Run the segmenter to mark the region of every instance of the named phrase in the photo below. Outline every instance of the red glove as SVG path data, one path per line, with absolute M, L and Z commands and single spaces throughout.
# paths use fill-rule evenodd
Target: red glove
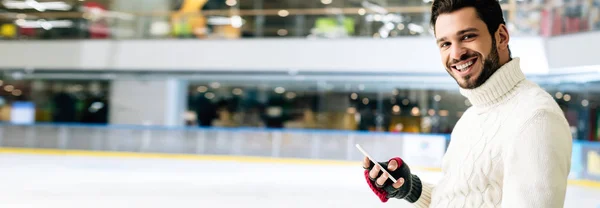
M 376 180 L 383 174 L 383 170 L 379 172 L 377 178 L 370 178 L 369 173 L 374 166 L 374 163 L 370 162 L 369 167 L 364 170 L 365 180 L 366 178 L 367 183 L 371 189 L 383 203 L 387 202 L 390 198 L 404 199 L 412 203 L 416 202 L 421 195 L 421 191 L 422 185 L 420 179 L 415 175 L 411 174 L 410 170 L 407 164 L 399 157 L 391 158 L 388 162 L 379 162 L 379 164 L 389 172 L 391 176 L 398 180 L 403 177 L 405 183 L 399 188 L 394 188 L 391 179 L 387 179 L 383 185 L 376 184 Z M 393 171 L 388 170 L 388 164 L 393 160 L 397 161 L 398 167 Z

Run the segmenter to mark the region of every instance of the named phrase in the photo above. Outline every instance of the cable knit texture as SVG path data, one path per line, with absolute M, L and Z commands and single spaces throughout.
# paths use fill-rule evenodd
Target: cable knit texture
M 449 147 L 443 159 L 442 171 L 443 177 L 437 184 L 423 183 L 421 198 L 412 205 L 419 208 L 432 207 L 496 207 L 527 208 L 542 207 L 546 208 L 563 207 L 566 192 L 567 180 L 570 168 L 572 140 L 568 124 L 562 111 L 552 97 L 536 84 L 527 80 L 520 68 L 519 58 L 515 58 L 500 68 L 486 83 L 475 89 L 460 89 L 461 94 L 468 98 L 473 105 L 463 115 L 453 130 Z

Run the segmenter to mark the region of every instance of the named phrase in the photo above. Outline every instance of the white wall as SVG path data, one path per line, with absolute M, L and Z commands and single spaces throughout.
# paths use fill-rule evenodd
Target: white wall
M 0 41 L 0 68 L 9 68 L 13 67 L 18 68 L 30 67 L 49 68 L 59 68 L 69 66 L 79 66 L 83 55 L 85 55 L 85 51 L 82 50 L 83 43 L 77 42 L 47 41 L 49 42 L 35 41 Z M 104 54 L 99 54 L 100 56 L 104 56 Z
M 47 69 L 98 70 L 192 70 L 197 71 L 208 70 L 273 71 L 287 71 L 291 69 L 305 71 L 369 72 L 371 71 L 386 72 L 435 73 L 445 73 L 442 67 L 438 50 L 432 37 L 405 37 L 392 39 L 319 39 L 315 40 L 301 39 L 255 39 L 233 40 L 100 40 L 78 41 L 38 41 L 0 42 L 0 68 L 17 68 L 30 67 Z M 548 73 L 542 38 L 520 38 L 511 38 L 511 48 L 515 56 L 522 56 L 524 71 L 529 74 Z
M 520 37 L 516 38 L 511 38 L 509 41 L 509 46 L 511 50 L 513 57 L 521 57 L 521 66 L 523 70 L 526 74 L 547 74 L 551 66 L 548 64 L 548 60 L 546 56 L 544 44 L 545 44 L 545 40 L 541 38 L 535 37 Z
M 586 32 L 586 33 L 567 35 L 552 38 L 547 41 L 547 55 L 550 65 L 557 70 L 562 70 L 562 68 L 569 68 L 581 66 L 600 65 L 600 40 L 597 39 L 600 37 L 600 32 Z M 555 71 L 561 73 L 567 73 L 563 71 Z

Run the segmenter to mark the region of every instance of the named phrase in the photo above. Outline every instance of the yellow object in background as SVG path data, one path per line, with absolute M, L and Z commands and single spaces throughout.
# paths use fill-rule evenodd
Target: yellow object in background
M 200 14 L 202 7 L 206 4 L 208 0 L 184 0 L 183 4 L 179 10 L 173 14 L 171 20 L 174 27 L 174 32 L 176 36 L 183 36 L 194 35 L 199 38 L 202 38 L 206 36 L 207 26 L 207 22 L 206 17 Z
M 214 33 L 218 34 L 224 38 L 229 39 L 237 39 L 241 37 L 241 32 L 240 28 L 233 27 L 232 25 L 219 25 L 214 27 Z
M 38 122 L 52 122 L 52 112 L 49 110 L 41 108 L 37 108 L 36 110 L 35 117 L 35 121 Z
M 391 122 L 389 128 L 391 129 L 395 129 L 397 124 L 402 124 L 402 131 L 400 132 L 415 133 L 421 133 L 421 117 L 407 116 L 394 116 L 391 118 Z
M 10 121 L 11 117 L 11 109 L 12 109 L 10 105 L 5 105 L 1 107 L 0 108 L 0 121 L 4 121 L 6 122 Z
M 11 24 L 4 24 L 0 26 L 0 36 L 4 37 L 5 38 L 15 38 L 16 36 L 17 30 L 15 25 Z
M 600 155 L 598 152 L 594 151 L 589 151 L 587 155 L 588 156 L 587 161 L 588 164 L 587 165 L 588 173 L 591 174 L 596 175 L 600 175 Z
M 194 37 L 202 39 L 210 37 L 232 39 L 237 39 L 241 37 L 241 30 L 240 26 L 234 26 L 233 24 L 213 25 L 210 32 L 209 30 L 207 17 L 202 14 L 202 9 L 209 0 L 185 0 L 180 9 L 171 16 L 171 20 L 173 28 L 173 35 L 177 37 Z M 233 23 L 233 17 L 228 17 L 229 18 Z

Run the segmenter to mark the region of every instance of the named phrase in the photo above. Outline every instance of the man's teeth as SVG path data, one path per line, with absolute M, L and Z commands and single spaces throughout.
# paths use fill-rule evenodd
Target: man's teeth
M 465 69 L 473 64 L 473 61 L 468 61 L 470 62 L 461 65 L 457 65 L 456 68 L 460 71 L 466 70 Z

